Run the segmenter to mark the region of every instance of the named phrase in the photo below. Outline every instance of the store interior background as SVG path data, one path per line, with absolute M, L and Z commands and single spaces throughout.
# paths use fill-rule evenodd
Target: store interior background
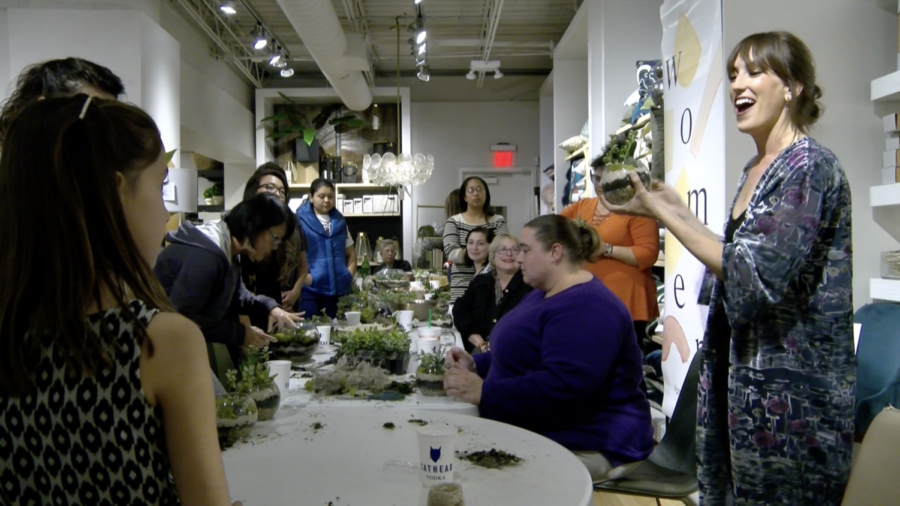
M 411 89 L 411 148 L 405 152 L 433 154 L 436 164 L 430 181 L 414 189 L 412 204 L 442 205 L 449 190 L 460 185 L 459 168 L 486 168 L 492 165 L 491 143 L 506 142 L 517 145 L 516 165 L 534 169 L 536 176 L 563 153 L 554 146 L 577 132 L 590 117 L 592 151 L 598 152 L 607 134 L 616 128 L 624 110 L 622 103 L 634 89 L 634 60 L 660 58 L 660 0 L 575 0 L 582 12 L 556 49 L 552 76 L 508 76 L 479 88 L 462 76 L 434 77 L 427 83 L 403 76 L 400 85 Z M 236 204 L 256 163 L 254 89 L 228 62 L 210 57 L 208 40 L 178 12 L 170 0 L 0 0 L 0 96 L 7 97 L 19 72 L 29 64 L 52 58 L 78 56 L 105 64 L 125 80 L 127 99 L 148 110 L 160 125 L 166 145 L 181 148 L 174 161 L 180 167 L 191 168 L 190 157 L 181 155 L 181 150 L 195 150 L 225 163 L 226 208 Z M 854 268 L 854 306 L 870 302 L 869 279 L 879 277 L 879 252 L 899 248 L 886 227 L 900 239 L 900 211 L 896 207 L 872 209 L 868 189 L 881 183 L 880 171 L 884 140 L 880 116 L 900 109 L 900 103 L 873 103 L 870 99 L 870 81 L 898 70 L 896 0 L 723 0 L 724 47 L 729 49 L 748 33 L 777 29 L 791 30 L 810 46 L 817 61 L 819 82 L 824 91 L 825 114 L 811 134 L 838 155 L 849 178 L 853 196 Z M 738 133 L 730 107 L 726 114 L 726 195 L 734 194 L 741 167 L 755 152 L 750 138 Z M 324 87 L 324 79 L 282 79 L 274 76 L 265 87 Z M 395 87 L 393 77 L 376 78 L 376 86 Z M 413 231 L 406 229 L 404 255 L 408 257 Z

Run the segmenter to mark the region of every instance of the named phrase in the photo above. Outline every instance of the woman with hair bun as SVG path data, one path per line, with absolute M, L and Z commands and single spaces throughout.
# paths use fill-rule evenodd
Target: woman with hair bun
M 752 136 L 758 154 L 745 166 L 725 229 L 723 241 L 701 224 L 670 187 L 657 182 L 648 192 L 635 177 L 636 197 L 623 207 L 612 206 L 612 211 L 655 217 L 718 278 L 713 289 L 703 351 L 698 400 L 697 453 L 701 500 L 704 505 L 744 504 L 839 505 L 849 476 L 853 443 L 856 370 L 853 335 L 851 201 L 849 182 L 835 155 L 806 134 L 821 114 L 813 60 L 807 45 L 788 32 L 769 32 L 750 35 L 736 46 L 727 60 L 731 99 L 740 131 Z
M 482 417 L 516 425 L 546 436 L 574 452 L 586 466 L 595 482 L 623 476 L 649 455 L 653 445 L 649 404 L 640 386 L 642 379 L 641 351 L 636 340 L 630 314 L 622 302 L 593 275 L 581 268 L 582 262 L 595 260 L 600 254 L 600 240 L 595 230 L 558 215 L 546 215 L 530 221 L 520 233 L 520 251 L 517 257 L 525 281 L 535 289 L 492 328 L 490 350 L 473 357 L 461 348 L 450 349 L 447 357 L 450 368 L 443 380 L 447 393 L 478 406 Z

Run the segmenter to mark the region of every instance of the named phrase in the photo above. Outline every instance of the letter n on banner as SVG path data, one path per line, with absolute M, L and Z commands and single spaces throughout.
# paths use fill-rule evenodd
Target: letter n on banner
M 665 0 L 660 10 L 663 29 L 662 52 L 664 60 L 664 97 L 666 182 L 674 187 L 697 217 L 717 235 L 722 233 L 725 214 L 725 166 L 724 116 L 727 92 L 722 51 L 722 13 L 721 0 Z M 666 415 L 671 416 L 686 373 L 704 335 L 708 308 L 699 306 L 697 301 L 706 268 L 681 245 L 673 235 L 667 233 L 665 241 L 666 277 L 662 362 L 665 387 L 663 409 Z

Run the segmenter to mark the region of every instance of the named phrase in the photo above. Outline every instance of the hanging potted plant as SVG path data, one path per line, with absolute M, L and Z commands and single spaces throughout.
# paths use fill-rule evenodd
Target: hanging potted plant
M 447 369 L 445 357 L 446 351 L 446 346 L 439 346 L 435 353 L 419 353 L 419 365 L 416 371 L 416 384 L 419 390 L 423 395 L 430 396 L 446 396 L 443 384 L 444 375 Z
M 252 428 L 258 420 L 258 409 L 250 394 L 252 387 L 252 380 L 246 377 L 237 379 L 237 371 L 232 369 L 226 373 L 226 386 L 230 393 L 216 397 L 216 413 L 218 436 L 221 449 L 230 448 L 237 441 L 248 436 Z
M 252 385 L 249 394 L 256 404 L 258 411 L 258 421 L 272 420 L 280 405 L 280 391 L 274 380 L 274 375 L 270 375 L 268 364 L 269 351 L 267 346 L 261 349 L 249 346 L 245 359 L 241 365 L 241 373 L 244 378 L 248 378 Z
M 224 201 L 223 190 L 222 184 L 217 182 L 210 187 L 204 190 L 203 194 L 205 201 L 207 205 L 223 205 Z
M 601 158 L 603 162 L 603 173 L 600 180 L 601 189 L 607 201 L 615 205 L 623 205 L 634 197 L 635 189 L 630 178 L 632 171 L 637 174 L 648 191 L 651 187 L 651 175 L 645 164 L 641 159 L 651 154 L 650 150 L 639 152 L 639 129 L 630 129 L 628 132 L 611 136 L 611 141 L 606 147 Z

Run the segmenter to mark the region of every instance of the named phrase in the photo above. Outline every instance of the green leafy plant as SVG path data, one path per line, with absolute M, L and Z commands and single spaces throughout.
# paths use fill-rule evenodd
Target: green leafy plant
M 245 358 L 241 365 L 241 374 L 242 378 L 249 379 L 252 387 L 266 387 L 271 383 L 275 375 L 270 375 L 268 364 L 269 356 L 269 350 L 267 346 L 261 349 L 251 346 L 245 349 Z
M 239 379 L 238 375 L 238 371 L 234 369 L 231 369 L 226 372 L 226 380 L 224 385 L 230 394 L 240 396 L 249 394 L 253 388 L 253 379 L 254 378 L 242 375 Z
M 388 304 L 404 304 L 416 300 L 415 296 L 412 292 L 404 291 L 381 291 L 381 297 L 384 302 Z
M 353 129 L 366 126 L 366 122 L 354 115 L 339 115 L 344 104 L 331 104 L 323 107 L 317 116 L 315 116 L 311 122 L 303 113 L 304 104 L 299 103 L 279 92 L 280 96 L 286 103 L 282 112 L 262 119 L 261 123 L 270 122 L 276 125 L 281 121 L 286 121 L 288 125 L 268 135 L 268 139 L 278 139 L 286 136 L 300 134 L 307 146 L 311 146 L 317 134 L 326 124 L 334 127 L 335 133 L 343 134 Z M 338 117 L 331 117 L 337 112 Z
M 441 375 L 447 370 L 446 357 L 447 347 L 444 345 L 440 345 L 435 353 L 420 353 L 418 370 L 424 374 Z
M 210 187 L 204 190 L 203 194 L 204 198 L 211 198 L 221 196 L 223 196 L 224 188 L 222 184 L 217 182 Z
M 320 310 L 320 314 L 315 315 L 312 317 L 312 321 L 315 325 L 320 326 L 327 325 L 331 325 L 332 320 L 326 313 L 325 307 Z
M 603 162 L 605 166 L 621 164 L 628 165 L 634 165 L 636 160 L 643 158 L 649 155 L 649 151 L 635 158 L 635 151 L 639 134 L 639 129 L 631 129 L 624 133 L 610 135 L 610 141 L 605 148 L 602 157 Z
M 340 354 L 345 355 L 356 355 L 366 350 L 375 356 L 384 356 L 394 354 L 407 354 L 409 349 L 409 341 L 406 332 L 398 329 L 385 330 L 369 329 L 357 329 L 343 338 Z
M 271 334 L 279 343 L 294 344 L 304 346 L 308 346 L 318 342 L 319 340 L 318 331 L 313 328 L 308 329 L 288 327 L 282 327 L 278 332 Z

